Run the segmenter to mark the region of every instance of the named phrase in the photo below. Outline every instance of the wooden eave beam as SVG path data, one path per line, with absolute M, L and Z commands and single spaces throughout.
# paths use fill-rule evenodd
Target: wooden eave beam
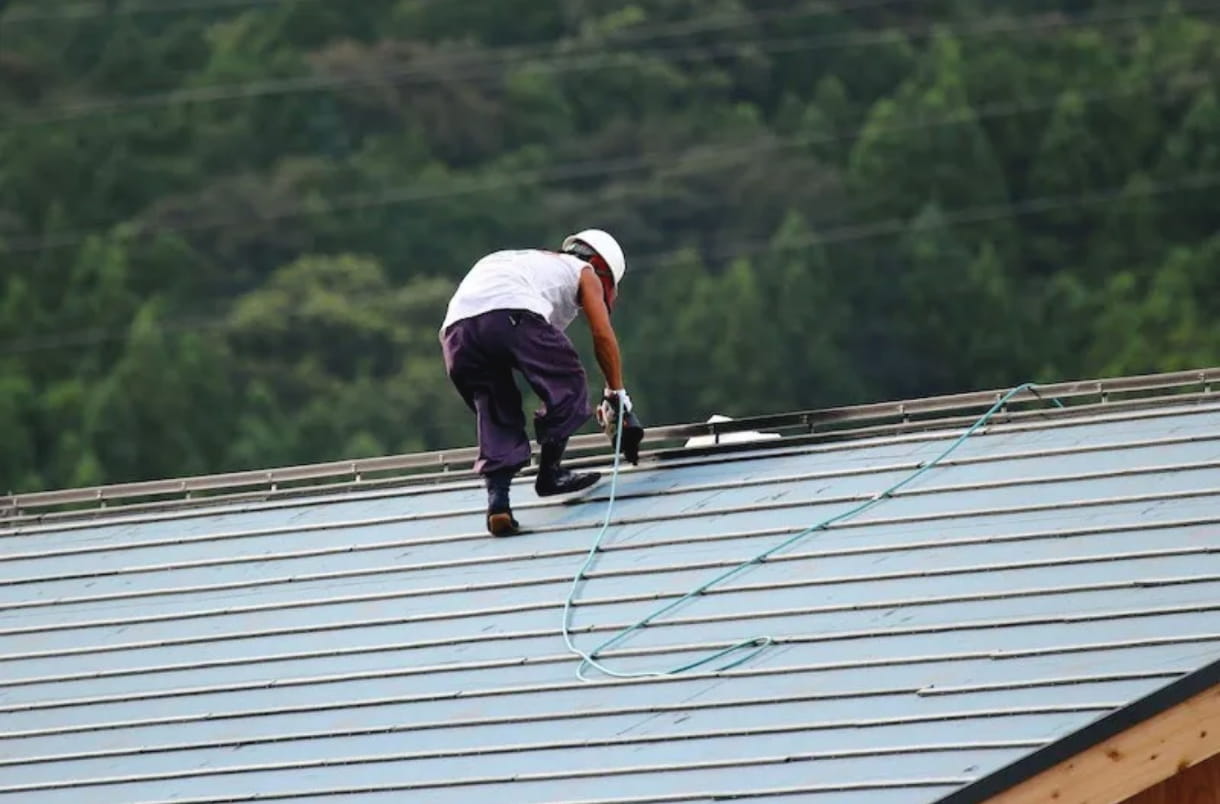
M 1119 804 L 1170 777 L 1220 753 L 1220 683 L 1175 706 L 1129 728 L 987 800 L 988 804 Z

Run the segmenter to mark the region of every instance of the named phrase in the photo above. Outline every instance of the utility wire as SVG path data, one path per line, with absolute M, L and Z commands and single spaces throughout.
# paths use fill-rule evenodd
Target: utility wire
M 864 241 L 916 231 L 928 231 L 989 222 L 1141 198 L 1147 198 L 1183 192 L 1194 192 L 1220 186 L 1220 173 L 1207 173 L 1172 182 L 1149 183 L 1137 188 L 1126 186 L 1068 196 L 1047 196 L 1029 199 L 1012 204 L 982 205 L 944 212 L 935 223 L 922 223 L 902 218 L 884 219 L 835 227 L 809 237 L 778 245 L 769 240 L 758 240 L 751 243 L 742 242 L 708 253 L 712 259 L 729 259 L 766 253 L 775 253 L 839 243 Z M 648 255 L 632 264 L 643 263 L 632 272 L 639 273 L 665 264 L 683 253 L 681 248 L 667 252 Z
M 576 38 L 568 37 L 537 44 L 484 50 L 476 53 L 460 52 L 433 58 L 421 66 L 376 71 L 372 74 L 353 77 L 310 75 L 189 88 L 139 96 L 129 96 L 34 108 L 32 115 L 11 124 L 7 128 L 69 121 L 92 115 L 167 106 L 181 103 L 205 103 L 320 91 L 328 89 L 375 84 L 387 79 L 400 83 L 436 83 L 440 72 L 446 81 L 466 77 L 499 80 L 508 69 L 521 64 L 544 65 L 576 58 L 574 54 L 555 54 L 556 49 L 565 45 L 582 45 Z M 643 25 L 609 33 L 598 43 L 604 52 L 593 55 L 605 59 L 622 46 L 783 21 L 822 16 L 912 2 L 908 0 L 846 0 L 839 4 L 818 3 L 801 8 L 732 15 L 715 15 L 673 23 Z
M 1081 194 L 1039 197 L 1012 204 L 980 205 L 946 211 L 934 222 L 917 222 L 902 218 L 888 218 L 834 227 L 798 240 L 777 244 L 772 240 L 742 241 L 711 252 L 708 256 L 721 260 L 769 254 L 781 254 L 823 246 L 851 242 L 863 242 L 918 231 L 931 231 L 1123 201 L 1220 187 L 1220 173 L 1198 174 L 1176 182 L 1149 183 L 1134 189 L 1126 186 Z M 111 330 L 93 329 L 10 342 L 0 347 L 0 355 L 5 356 L 88 346 L 126 338 L 129 330 Z M 631 257 L 632 276 L 659 269 L 684 253 L 682 248 Z M 227 328 L 223 315 L 191 322 L 181 322 L 156 327 L 159 332 L 178 332 Z
M 0 25 L 35 22 L 74 21 L 84 19 L 142 15 L 188 14 L 203 11 L 250 8 L 254 9 L 287 5 L 293 0 L 163 0 L 159 2 L 139 2 L 132 0 L 119 6 L 104 2 L 79 2 L 51 11 L 41 8 L 16 7 L 0 17 Z M 840 4 L 813 2 L 803 9 L 790 9 L 753 12 L 752 18 L 759 21 L 780 20 L 812 13 L 822 15 L 844 11 L 909 2 L 914 0 L 848 0 Z M 710 24 L 706 21 L 693 23 L 697 30 L 709 30 L 719 24 L 713 19 Z M 672 30 L 681 30 L 682 24 L 672 25 Z M 433 5 L 450 0 L 432 0 Z M 655 27 L 670 29 L 669 24 Z M 339 4 L 343 0 L 331 0 Z
M 18 6 L 0 15 L 0 27 L 42 22 L 71 22 L 88 19 L 143 15 L 172 15 L 221 10 L 270 7 L 284 4 L 286 0 L 163 0 L 159 2 L 131 2 L 120 4 L 105 2 L 83 2 L 63 5 L 52 10 L 42 7 L 27 8 Z
M 383 84 L 426 83 L 485 80 L 499 83 L 511 68 L 523 66 L 555 74 L 622 66 L 622 53 L 609 49 L 591 54 L 585 50 L 544 59 L 532 55 L 523 60 L 509 52 L 480 53 L 475 59 L 443 58 L 416 65 L 358 75 L 343 76 L 314 74 L 242 83 L 200 87 L 161 93 L 38 107 L 31 114 L 9 124 L 7 128 L 66 122 L 96 115 L 160 108 L 181 104 L 210 103 L 281 96 Z M 1129 22 L 1165 13 L 1165 7 L 1160 4 L 1149 7 L 1100 12 L 1078 17 L 1045 14 L 1014 18 L 1001 18 L 957 27 L 926 23 L 892 27 L 884 30 L 773 39 L 747 39 L 707 46 L 663 47 L 630 52 L 626 55 L 667 58 L 675 62 L 731 57 L 744 47 L 755 53 L 808 53 L 821 50 L 891 44 L 904 35 L 919 39 L 941 33 L 958 38 L 1034 34 L 1058 29 Z M 1184 5 L 1183 10 L 1195 11 L 1220 7 L 1220 2 L 1210 0 Z
M 269 214 L 187 222 L 176 225 L 113 231 L 130 220 L 117 220 L 96 228 L 60 233 L 42 238 L 22 238 L 0 243 L 0 255 L 32 253 L 80 245 L 90 237 L 109 234 L 126 239 L 164 234 L 180 234 L 250 226 L 303 217 L 332 216 L 338 213 L 452 198 L 544 184 L 612 177 L 660 166 L 674 171 L 695 172 L 725 167 L 767 153 L 858 138 L 864 132 L 864 123 L 854 130 L 839 134 L 821 133 L 715 148 L 684 158 L 663 152 L 616 159 L 573 162 L 541 170 L 522 171 L 491 179 L 453 181 L 440 188 L 411 184 L 372 193 L 351 193 L 328 202 L 306 204 Z M 1178 94 L 1204 86 L 1212 79 L 1203 73 L 1152 75 L 1153 80 L 1172 80 L 1176 84 L 1170 88 L 1135 83 L 1114 89 L 1086 91 L 1068 86 L 1053 96 L 1023 101 L 1010 101 L 988 104 L 937 118 L 914 121 L 871 129 L 876 133 L 901 133 L 1020 115 L 1054 109 L 1065 92 L 1075 92 L 1086 105 L 1102 104 L 1157 89 L 1156 102 L 1171 102 Z
M 910 3 L 914 0 L 845 0 L 837 4 L 818 2 L 807 3 L 803 7 L 731 14 L 707 14 L 696 19 L 662 24 L 640 24 L 607 33 L 599 44 L 604 49 L 643 42 L 794 20 Z M 447 65 L 452 69 L 463 64 L 476 64 L 485 69 L 491 69 L 490 58 L 510 63 L 551 58 L 560 46 L 579 41 L 569 36 L 540 43 L 481 51 L 476 54 L 457 52 L 433 63 L 443 67 Z M 53 119 L 41 120 L 36 115 L 6 126 L 10 128 L 59 122 Z M 272 5 L 286 0 L 218 0 L 224 6 L 253 3 Z M 91 104 L 123 103 L 123 98 L 67 104 L 74 108 Z M 421 70 L 419 76 L 425 81 L 436 80 L 436 70 Z M 209 6 L 204 0 L 184 4 L 184 8 L 196 9 Z M 156 10 L 152 7 L 135 6 L 136 10 Z M 201 87 L 175 92 L 191 92 L 208 88 Z M 0 15 L 0 28 L 5 24 L 6 18 Z M 70 115 L 63 122 L 78 118 Z

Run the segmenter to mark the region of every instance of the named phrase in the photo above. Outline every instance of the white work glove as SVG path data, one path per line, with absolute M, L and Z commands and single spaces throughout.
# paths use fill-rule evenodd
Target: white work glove
M 599 426 L 613 438 L 613 427 L 617 422 L 617 418 L 619 414 L 625 415 L 631 413 L 633 409 L 629 395 L 625 389 L 613 390 L 606 388 L 603 393 L 603 400 L 596 412 L 596 416 Z

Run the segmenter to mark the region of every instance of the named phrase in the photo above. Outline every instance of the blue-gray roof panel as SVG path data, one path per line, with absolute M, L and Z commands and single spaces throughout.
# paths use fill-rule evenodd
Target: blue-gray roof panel
M 158 514 L 116 512 L 102 521 L 22 526 L 0 539 L 0 800 L 53 802 L 214 801 L 255 798 L 464 801 L 699 801 L 738 793 L 821 804 L 929 804 L 1220 658 L 1220 407 L 1167 405 L 1157 410 L 989 427 L 892 499 L 852 520 L 813 534 L 683 606 L 604 655 L 606 663 L 624 672 L 668 669 L 745 638 L 768 635 L 777 643 L 735 670 L 645 680 L 580 682 L 559 633 L 562 603 L 604 514 L 606 486 L 574 504 L 536 501 L 524 480 L 517 486 L 518 515 L 534 532 L 508 541 L 482 536 L 482 492 L 473 482 Z M 777 442 L 742 452 L 680 458 L 624 472 L 610 530 L 572 613 L 574 639 L 587 650 L 711 577 L 882 490 L 941 452 L 957 434 L 930 433 L 809 447 Z

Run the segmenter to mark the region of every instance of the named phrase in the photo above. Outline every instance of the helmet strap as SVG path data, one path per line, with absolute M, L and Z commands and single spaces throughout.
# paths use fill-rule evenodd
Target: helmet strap
M 603 298 L 608 311 L 612 313 L 614 308 L 616 298 L 614 274 L 607 263 L 600 255 L 584 242 L 578 241 L 567 248 L 564 252 L 577 257 L 590 265 L 601 282 L 603 290 Z

